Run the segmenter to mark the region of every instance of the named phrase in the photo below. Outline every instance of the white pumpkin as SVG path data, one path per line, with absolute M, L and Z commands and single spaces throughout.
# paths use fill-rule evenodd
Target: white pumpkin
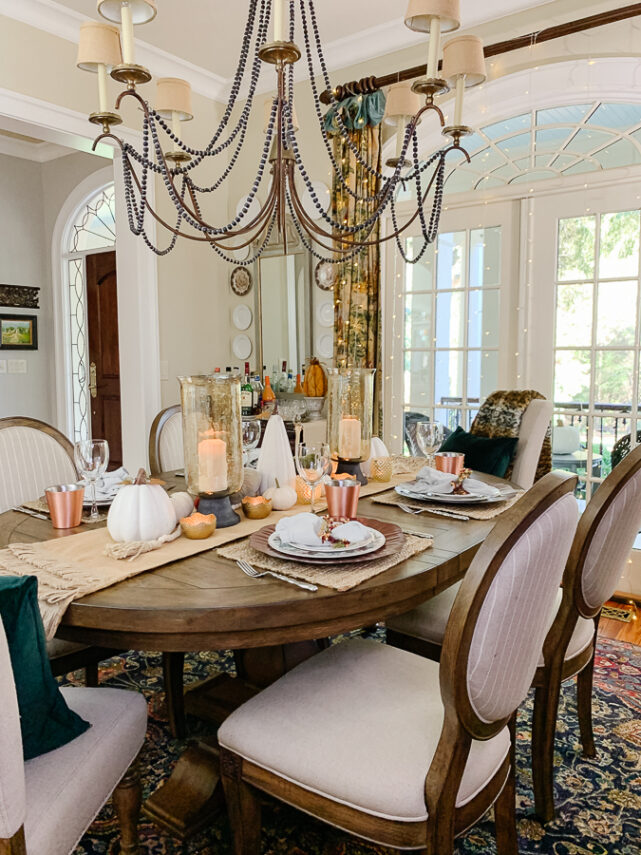
M 107 525 L 109 533 L 115 542 L 124 542 L 153 541 L 174 531 L 177 524 L 176 512 L 170 498 L 162 486 L 149 484 L 133 484 L 121 488 L 115 497 L 108 514 Z
M 268 500 L 272 499 L 272 506 L 274 510 L 287 510 L 294 506 L 297 502 L 298 496 L 295 488 L 287 485 L 281 487 L 278 480 L 276 478 L 276 486 L 270 488 L 265 491 L 264 498 Z
M 171 495 L 170 498 L 175 510 L 177 521 L 188 516 L 194 511 L 194 502 L 191 496 L 188 492 L 182 491 Z

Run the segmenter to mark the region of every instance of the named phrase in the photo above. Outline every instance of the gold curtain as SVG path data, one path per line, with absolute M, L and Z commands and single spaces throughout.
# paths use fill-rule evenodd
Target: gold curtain
M 362 248 L 353 258 L 337 265 L 337 277 L 334 289 L 335 313 L 334 362 L 336 367 L 359 367 L 376 368 L 374 400 L 374 435 L 382 435 L 382 347 L 380 245 Z M 378 192 L 380 181 L 360 163 L 343 138 L 337 135 L 334 139 L 334 155 L 349 188 L 360 198 L 372 196 Z M 348 226 L 358 226 L 369 217 L 375 208 L 375 203 L 361 202 L 351 196 L 335 175 L 332 190 L 332 217 Z M 360 130 L 349 131 L 349 135 L 362 160 L 380 173 L 381 163 L 381 124 L 374 127 L 367 125 Z M 378 241 L 380 230 L 378 222 L 367 239 Z

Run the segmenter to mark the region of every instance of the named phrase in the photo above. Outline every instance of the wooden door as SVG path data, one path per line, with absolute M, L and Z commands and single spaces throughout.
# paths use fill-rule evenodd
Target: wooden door
M 110 450 L 109 471 L 122 466 L 121 412 L 116 257 L 114 250 L 87 256 L 86 263 L 90 374 L 91 435 L 95 438 L 103 438 L 108 441 Z

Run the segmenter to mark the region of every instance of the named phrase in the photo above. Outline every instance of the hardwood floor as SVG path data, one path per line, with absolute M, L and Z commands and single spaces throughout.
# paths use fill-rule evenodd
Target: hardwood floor
M 620 640 L 641 646 L 641 605 L 637 604 L 637 619 L 626 622 L 610 619 L 602 618 L 599 625 L 599 636 L 606 638 Z

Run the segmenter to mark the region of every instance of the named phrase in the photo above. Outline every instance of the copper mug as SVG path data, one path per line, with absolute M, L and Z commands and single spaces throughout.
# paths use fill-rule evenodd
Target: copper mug
M 435 461 L 435 468 L 439 471 L 454 475 L 458 477 L 461 473 L 464 467 L 465 454 L 458 452 L 449 452 L 438 452 L 434 455 Z
M 50 486 L 45 489 L 45 495 L 51 517 L 53 529 L 68 529 L 78 527 L 82 520 L 83 504 L 85 488 L 81 485 L 74 484 Z
M 356 519 L 357 515 L 357 508 L 360 490 L 360 483 L 353 480 L 339 480 L 325 485 L 325 493 L 328 515 L 332 518 L 339 518 Z

